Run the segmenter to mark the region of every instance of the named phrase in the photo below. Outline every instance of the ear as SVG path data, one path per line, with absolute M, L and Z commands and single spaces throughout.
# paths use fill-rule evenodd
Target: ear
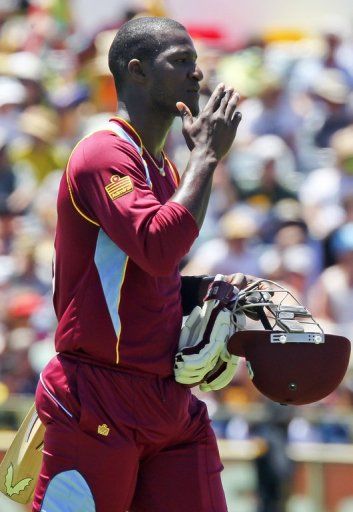
M 137 59 L 133 59 L 129 61 L 128 66 L 128 72 L 132 80 L 133 80 L 138 83 L 142 83 L 146 81 L 146 75 L 144 69 L 144 67 L 141 61 Z

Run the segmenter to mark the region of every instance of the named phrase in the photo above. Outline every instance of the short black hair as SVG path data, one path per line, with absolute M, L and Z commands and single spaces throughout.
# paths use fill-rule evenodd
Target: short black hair
M 161 52 L 165 46 L 165 36 L 166 32 L 176 30 L 182 30 L 186 31 L 185 27 L 177 21 L 163 17 L 138 17 L 128 21 L 121 26 L 116 35 L 110 47 L 108 59 L 109 67 L 114 79 L 117 90 L 122 90 L 127 72 L 128 63 L 135 58 L 141 60 L 151 60 Z

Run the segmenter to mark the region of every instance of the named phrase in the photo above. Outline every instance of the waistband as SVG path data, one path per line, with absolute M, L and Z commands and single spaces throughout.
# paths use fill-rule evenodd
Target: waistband
M 136 368 L 132 368 L 126 367 L 119 365 L 112 365 L 108 363 L 101 361 L 95 360 L 84 354 L 62 352 L 56 355 L 58 359 L 64 359 L 104 369 L 117 373 L 131 375 L 137 377 L 154 380 L 174 378 L 173 374 L 164 375 L 152 373 L 144 372 Z

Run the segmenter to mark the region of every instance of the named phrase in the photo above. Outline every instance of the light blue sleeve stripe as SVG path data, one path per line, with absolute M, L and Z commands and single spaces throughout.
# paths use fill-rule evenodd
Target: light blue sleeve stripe
M 128 256 L 110 239 L 101 228 L 98 235 L 94 260 L 99 274 L 105 298 L 112 322 L 117 336 L 120 330 L 120 319 L 118 313 L 118 307 L 122 283 L 123 284 L 124 272 Z
M 70 470 L 58 474 L 51 480 L 47 488 L 41 510 L 41 512 L 95 512 L 96 509 L 93 497 L 90 489 L 87 483 L 81 474 L 75 470 Z
M 111 130 L 124 140 L 128 142 L 136 149 L 140 156 L 142 160 L 142 162 L 144 166 L 146 177 L 146 181 L 149 187 L 152 188 L 152 184 L 149 172 L 148 166 L 142 155 L 143 155 L 143 150 L 123 128 L 112 121 L 109 121 L 109 130 Z

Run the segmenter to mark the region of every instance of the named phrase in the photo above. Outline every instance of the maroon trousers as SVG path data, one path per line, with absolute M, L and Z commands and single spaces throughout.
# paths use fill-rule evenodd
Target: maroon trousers
M 176 383 L 172 377 L 166 378 L 100 367 L 58 355 L 50 362 L 42 374 L 36 396 L 36 404 L 39 415 L 46 427 L 43 462 L 33 505 L 33 512 L 56 512 L 60 510 L 72 512 L 82 512 L 74 504 L 78 493 L 94 501 L 94 507 L 85 510 L 100 512 L 225 512 L 227 508 L 220 478 L 222 467 L 214 434 L 211 427 L 205 404 L 194 397 L 188 388 Z M 70 478 L 77 474 L 84 485 L 79 485 Z M 56 485 L 60 479 L 65 481 L 65 486 Z

